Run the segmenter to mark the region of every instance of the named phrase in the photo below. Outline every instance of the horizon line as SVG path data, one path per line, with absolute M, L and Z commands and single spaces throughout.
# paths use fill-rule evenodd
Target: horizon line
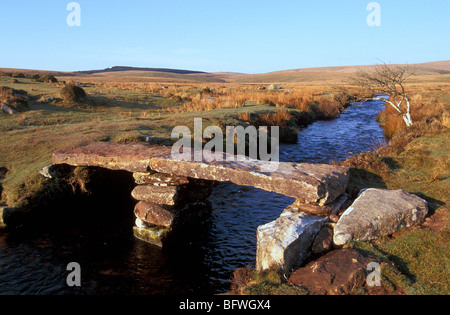
M 13 70 L 32 71 L 58 72 L 67 73 L 78 73 L 98 71 L 105 71 L 120 67 L 127 68 L 132 68 L 138 71 L 151 71 L 151 69 L 158 70 L 164 70 L 185 71 L 201 73 L 205 74 L 224 73 L 229 73 L 247 75 L 269 74 L 278 72 L 309 69 L 333 68 L 346 67 L 359 67 L 374 66 L 380 63 L 376 63 L 372 64 L 362 64 L 344 65 L 322 66 L 303 67 L 297 68 L 283 69 L 266 72 L 248 73 L 243 72 L 222 70 L 223 71 L 209 71 L 188 69 L 180 68 L 158 67 L 136 66 L 129 66 L 117 65 L 109 67 L 102 69 L 78 70 L 59 70 L 39 69 L 35 69 L 7 67 L 0 67 L 0 70 L 9 69 Z M 392 65 L 418 65 L 431 63 L 444 62 L 450 62 L 450 58 L 445 60 L 437 60 L 424 62 L 408 63 L 385 63 Z M 128 71 L 126 70 L 117 70 L 117 72 L 124 71 Z

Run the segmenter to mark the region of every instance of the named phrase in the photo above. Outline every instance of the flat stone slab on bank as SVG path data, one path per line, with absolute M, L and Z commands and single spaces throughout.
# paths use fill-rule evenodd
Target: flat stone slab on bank
M 337 245 L 343 245 L 351 241 L 368 241 L 393 234 L 402 227 L 411 227 L 424 219 L 428 213 L 428 206 L 426 201 L 419 197 L 402 190 L 366 189 L 360 195 L 351 206 L 344 213 L 336 225 L 334 231 L 334 243 Z
M 380 263 L 379 258 L 366 255 L 354 249 L 348 248 L 333 251 L 301 268 L 295 271 L 290 277 L 288 283 L 294 285 L 301 287 L 307 290 L 310 295 L 336 295 L 351 294 L 354 288 L 363 287 L 366 283 L 367 277 L 369 273 L 368 267 L 372 263 Z
M 171 147 L 141 143 L 126 144 L 108 143 L 97 143 L 86 147 L 64 150 L 55 153 L 52 158 L 52 164 L 66 164 L 74 166 L 89 166 L 134 172 L 154 172 L 200 179 L 223 182 L 232 182 L 238 185 L 250 186 L 285 195 L 294 198 L 303 200 L 307 203 L 318 203 L 322 205 L 330 203 L 346 191 L 349 179 L 349 168 L 327 165 L 283 162 L 277 163 L 274 169 L 274 162 L 265 162 L 246 158 L 242 161 L 227 161 L 228 156 L 224 153 L 224 161 L 193 161 L 182 161 L 174 159 L 171 155 Z

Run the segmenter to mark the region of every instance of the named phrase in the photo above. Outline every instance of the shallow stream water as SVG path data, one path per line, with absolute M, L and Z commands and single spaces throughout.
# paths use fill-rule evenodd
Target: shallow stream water
M 63 219 L 54 226 L 10 233 L 0 232 L 0 294 L 101 294 L 105 295 L 118 294 L 124 295 L 205 293 L 210 294 L 226 292 L 230 287 L 229 281 L 234 270 L 249 265 L 254 266 L 256 253 L 256 228 L 274 220 L 295 200 L 287 197 L 253 188 L 243 187 L 228 183 L 219 183 L 209 199 L 213 205 L 213 213 L 204 226 L 198 228 L 195 239 L 182 241 L 178 246 L 163 250 L 135 239 L 132 234 L 133 221 L 129 214 L 133 212 L 132 205 L 117 204 L 107 205 L 113 214 L 121 213 L 111 220 L 97 217 L 87 224 L 79 218 L 75 220 Z M 341 161 L 352 155 L 371 150 L 373 146 L 384 140 L 384 134 L 375 117 L 384 107 L 383 101 L 372 101 L 360 106 L 351 106 L 337 119 L 330 121 L 318 121 L 300 131 L 298 144 L 282 145 L 280 149 L 280 161 L 327 163 L 331 161 Z M 70 262 L 78 262 L 81 267 L 81 287 L 68 287 L 66 279 L 70 272 L 65 269 Z M 93 207 L 88 211 L 96 211 L 99 206 Z

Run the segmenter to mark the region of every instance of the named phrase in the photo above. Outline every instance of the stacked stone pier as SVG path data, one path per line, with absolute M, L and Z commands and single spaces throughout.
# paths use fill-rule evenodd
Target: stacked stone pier
M 136 225 L 134 228 L 134 235 L 141 240 L 160 246 L 167 235 L 169 233 L 178 227 L 198 222 L 210 214 L 211 208 L 209 202 L 205 199 L 210 196 L 212 189 L 212 182 L 184 177 L 152 172 L 139 172 L 133 174 L 135 181 L 138 185 L 132 192 L 133 198 L 139 201 L 135 207 Z
M 134 211 L 137 218 L 134 232 L 136 237 L 151 243 L 161 245 L 166 234 L 181 225 L 190 224 L 192 218 L 197 218 L 208 212 L 207 198 L 211 192 L 211 187 L 214 182 L 230 182 L 244 186 L 250 186 L 285 195 L 297 199 L 289 211 L 283 214 L 283 218 L 290 216 L 292 220 L 300 212 L 309 212 L 330 215 L 341 201 L 349 181 L 349 169 L 340 166 L 282 162 L 276 163 L 229 156 L 224 153 L 222 161 L 205 157 L 200 161 L 195 161 L 193 154 L 189 161 L 181 160 L 172 157 L 170 147 L 141 143 L 126 144 L 108 143 L 96 143 L 85 147 L 62 150 L 53 154 L 52 164 L 65 164 L 73 166 L 98 167 L 132 172 L 137 184 L 131 195 L 138 201 Z M 264 238 L 275 237 L 277 232 L 269 228 L 265 230 Z

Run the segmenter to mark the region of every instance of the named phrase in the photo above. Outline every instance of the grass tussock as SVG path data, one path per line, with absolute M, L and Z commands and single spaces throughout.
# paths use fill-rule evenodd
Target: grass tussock
M 78 103 L 86 101 L 86 99 L 87 95 L 83 88 L 80 87 L 75 85 L 66 85 L 65 87 L 61 89 L 60 95 L 62 98 L 64 102 L 71 103 Z
M 403 231 L 401 235 L 394 239 L 379 245 L 379 249 L 386 253 L 390 259 L 402 274 L 406 276 L 411 283 L 410 285 L 404 287 L 405 293 L 413 295 L 446 295 L 450 293 L 450 284 L 447 282 L 450 277 L 450 272 L 448 267 L 450 254 L 450 238 L 449 231 L 441 231 L 437 232 L 430 229 L 417 229 L 407 232 Z
M 248 112 L 244 112 L 238 115 L 238 118 L 243 121 L 250 123 L 256 127 L 265 126 L 275 126 L 286 127 L 290 126 L 294 118 L 294 116 L 291 112 L 284 109 L 270 112 L 255 113 L 253 114 Z
M 145 137 L 142 136 L 139 132 L 135 131 L 130 131 L 132 132 L 129 132 L 118 134 L 109 139 L 111 142 L 120 143 L 128 143 L 141 142 L 145 141 Z
M 19 112 L 20 112 L 24 111 L 28 109 L 28 102 L 27 100 L 28 96 L 26 91 L 22 90 L 18 90 L 5 86 L 0 86 L 0 104 L 3 103 L 14 109 Z
M 298 116 L 297 112 L 284 109 L 282 109 L 275 111 L 254 113 L 244 112 L 238 115 L 239 120 L 243 121 L 249 125 L 255 126 L 256 128 L 263 127 L 272 127 L 270 126 L 280 127 L 279 134 L 281 143 L 296 143 L 298 140 L 298 135 L 299 125 Z

